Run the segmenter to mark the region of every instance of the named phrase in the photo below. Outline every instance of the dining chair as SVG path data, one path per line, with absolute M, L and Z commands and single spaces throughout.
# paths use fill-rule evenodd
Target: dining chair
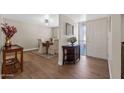
M 48 51 L 49 53 L 50 54 L 55 55 L 53 54 L 58 54 L 58 40 L 53 40 L 53 45 L 50 46 Z
M 45 51 L 45 47 L 43 47 L 42 40 L 43 39 L 38 39 L 38 52 L 42 54 L 43 54 L 47 51 Z

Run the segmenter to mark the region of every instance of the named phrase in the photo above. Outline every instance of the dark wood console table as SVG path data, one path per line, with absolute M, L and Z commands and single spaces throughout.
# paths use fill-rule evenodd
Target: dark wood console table
M 22 73 L 23 69 L 23 48 L 21 46 L 17 45 L 13 45 L 10 47 L 3 47 L 2 49 L 3 53 L 3 57 L 2 72 L 2 78 L 6 78 L 10 75 L 12 75 L 17 72 L 18 69 L 20 69 Z M 20 57 L 19 55 L 20 53 Z
M 63 66 L 65 63 L 69 63 L 73 62 L 75 64 L 78 59 L 79 62 L 80 58 L 80 45 L 72 45 L 74 46 L 70 45 L 64 45 L 66 46 L 62 46 L 63 50 Z

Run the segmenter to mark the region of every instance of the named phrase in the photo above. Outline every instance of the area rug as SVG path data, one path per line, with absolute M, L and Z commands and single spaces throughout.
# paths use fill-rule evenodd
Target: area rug
M 32 51 L 32 53 L 42 57 L 48 59 L 50 59 L 57 56 L 57 55 L 46 54 L 42 54 L 37 51 Z

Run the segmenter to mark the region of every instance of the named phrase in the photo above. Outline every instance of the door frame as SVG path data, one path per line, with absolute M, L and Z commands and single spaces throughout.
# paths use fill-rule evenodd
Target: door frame
M 80 42 L 80 24 L 85 25 L 86 25 L 87 22 L 90 22 L 99 20 L 103 19 L 107 19 L 107 22 L 109 17 L 103 17 L 101 18 L 90 20 L 88 20 L 83 22 L 79 22 L 78 25 L 78 43 L 80 44 L 79 40 Z M 86 52 L 85 56 L 87 56 L 87 39 L 88 41 L 87 37 L 88 39 L 87 34 L 87 30 L 86 32 Z M 108 58 L 108 33 L 106 33 L 107 35 L 107 42 L 106 47 L 107 45 L 107 51 L 106 49 L 107 53 L 107 58 Z M 108 21 L 107 23 L 107 32 L 109 28 L 109 26 Z M 107 60 L 108 60 L 108 59 L 107 59 Z
M 85 22 L 79 22 L 78 25 L 78 44 L 80 44 L 80 27 L 81 23 L 83 25 L 85 25 Z M 83 56 L 87 56 L 87 30 L 86 32 L 86 46 L 85 55 Z

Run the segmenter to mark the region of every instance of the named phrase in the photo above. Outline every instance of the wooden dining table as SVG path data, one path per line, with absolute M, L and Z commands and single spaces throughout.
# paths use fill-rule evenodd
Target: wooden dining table
M 42 42 L 43 47 L 46 47 L 46 54 L 48 54 L 48 52 L 50 45 L 53 45 L 53 42 L 47 41 L 43 43 Z

